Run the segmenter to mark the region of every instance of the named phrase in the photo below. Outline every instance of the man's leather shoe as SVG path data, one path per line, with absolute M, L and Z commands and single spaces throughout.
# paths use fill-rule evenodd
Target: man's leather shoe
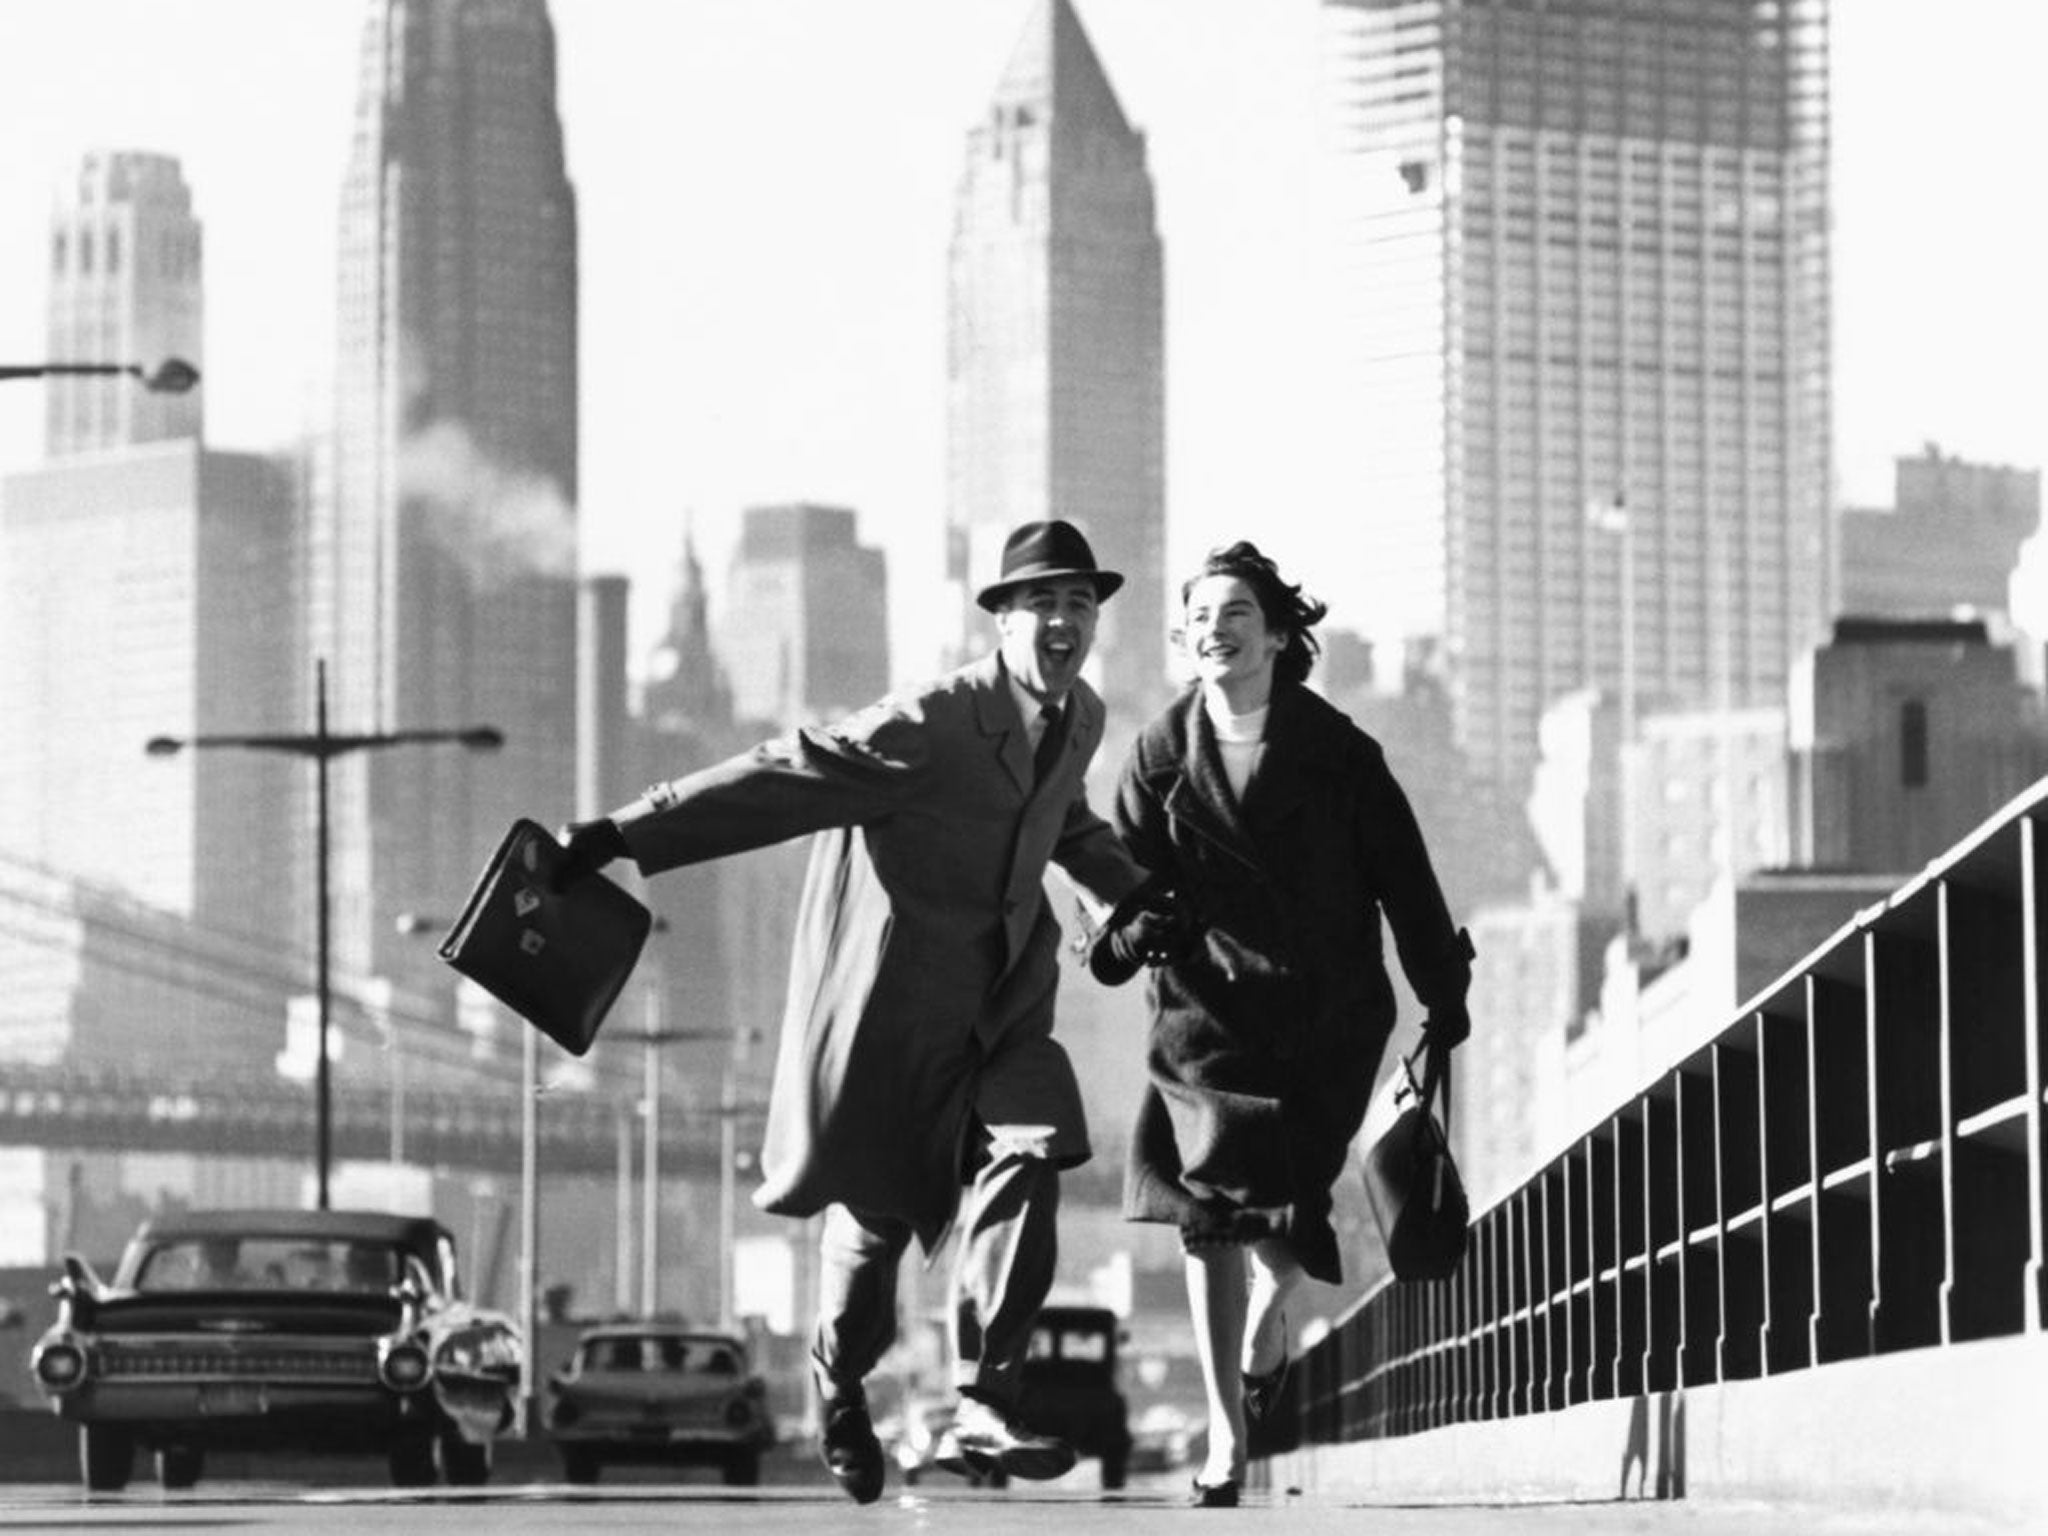
M 1192 1507 L 1205 1508 L 1237 1508 L 1240 1502 L 1239 1484 L 1233 1478 L 1217 1484 L 1205 1484 L 1198 1479 L 1193 1482 L 1189 1503 Z
M 884 1453 L 873 1427 L 864 1395 L 847 1395 L 824 1403 L 821 1449 L 823 1463 L 842 1489 L 858 1503 L 867 1504 L 878 1500 L 884 1488 Z
M 1011 1477 L 1033 1481 L 1059 1478 L 1074 1467 L 1078 1456 L 1069 1444 L 1055 1437 L 1037 1434 L 978 1399 L 962 1398 L 952 1426 L 945 1433 L 935 1454 L 935 1465 L 961 1475 L 985 1475 L 996 1468 Z

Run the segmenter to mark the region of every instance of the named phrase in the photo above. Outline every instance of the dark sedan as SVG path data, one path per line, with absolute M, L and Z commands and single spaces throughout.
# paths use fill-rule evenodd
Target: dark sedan
M 432 1219 L 377 1213 L 223 1209 L 147 1220 L 131 1239 L 110 1283 L 72 1254 L 54 1287 L 58 1318 L 33 1349 L 31 1370 L 56 1413 L 79 1424 L 81 1469 L 87 1488 L 107 1492 L 127 1485 L 137 1447 L 153 1450 L 162 1486 L 188 1489 L 201 1479 L 208 1450 L 376 1451 L 385 1455 L 395 1485 L 483 1484 L 491 1473 L 494 1437 L 511 1424 L 524 1350 L 511 1319 L 462 1299 L 452 1237 Z
M 753 1372 L 745 1342 L 733 1335 L 654 1321 L 596 1325 L 581 1335 L 573 1358 L 547 1382 L 545 1423 L 571 1483 L 595 1482 L 605 1462 L 717 1466 L 728 1485 L 757 1484 L 762 1453 L 775 1442 L 775 1430 L 762 1378 Z

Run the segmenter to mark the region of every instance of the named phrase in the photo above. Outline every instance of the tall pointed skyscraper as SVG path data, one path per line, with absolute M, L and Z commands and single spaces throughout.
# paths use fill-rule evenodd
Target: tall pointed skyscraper
M 1085 529 L 1102 564 L 1126 572 L 1130 585 L 1105 609 L 1098 648 L 1105 691 L 1117 701 L 1142 702 L 1165 692 L 1163 261 L 1144 137 L 1129 124 L 1069 0 L 1038 0 L 983 120 L 969 132 L 950 252 L 948 399 L 948 579 L 960 623 L 955 642 L 963 654 L 982 647 L 989 632 L 972 594 L 996 573 L 1002 539 L 1019 522 L 1061 516 Z
M 76 181 L 60 200 L 52 222 L 47 354 L 50 361 L 135 364 L 149 369 L 174 356 L 203 368 L 202 231 L 177 159 L 160 153 L 94 151 L 85 156 Z M 46 452 L 51 458 L 157 441 L 202 437 L 204 390 L 175 393 L 144 390 L 126 376 L 53 376 L 46 383 Z
M 1482 775 L 1512 795 L 1526 786 L 1546 705 L 1586 683 L 1633 694 L 1625 719 L 1657 708 L 1776 702 L 1794 657 L 1821 637 L 1831 593 L 1827 0 L 1323 0 L 1338 137 L 1331 205 L 1343 220 L 1341 290 L 1330 321 L 1350 380 L 1337 430 L 1356 469 L 1351 511 L 1329 523 L 1330 552 L 1359 576 L 1363 620 L 1390 640 L 1425 634 L 1445 641 L 1457 740 Z
M 315 643 L 329 660 L 334 728 L 349 731 L 496 725 L 508 739 L 501 755 L 477 758 L 452 747 L 406 748 L 345 758 L 336 763 L 333 877 L 336 957 L 345 966 L 384 972 L 416 970 L 424 945 L 394 938 L 393 917 L 406 910 L 448 915 L 512 815 L 565 815 L 574 795 L 577 444 L 577 221 L 556 100 L 555 37 L 544 0 L 370 0 L 355 129 L 342 202 L 335 445 L 321 503 Z
M 48 380 L 48 462 L 0 478 L 0 569 L 9 573 L 0 611 L 0 718 L 17 725 L 0 733 L 0 975 L 0 1034 L 9 1053 L 137 1066 L 174 1055 L 187 1066 L 250 1063 L 277 1048 L 288 995 L 304 972 L 289 951 L 301 870 L 292 857 L 292 826 L 307 777 L 284 758 L 248 752 L 190 753 L 144 763 L 141 746 L 152 737 L 290 728 L 300 633 L 300 466 L 295 460 L 208 449 L 200 439 L 202 392 L 154 395 L 126 377 Z M 170 354 L 199 362 L 203 282 L 199 223 L 178 160 L 158 153 L 93 151 L 56 202 L 50 250 L 49 356 L 60 361 L 157 363 Z

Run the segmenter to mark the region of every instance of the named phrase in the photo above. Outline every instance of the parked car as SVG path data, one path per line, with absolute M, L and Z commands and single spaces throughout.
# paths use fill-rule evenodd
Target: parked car
M 109 1283 L 76 1254 L 66 1256 L 56 1284 L 57 1318 L 31 1351 L 31 1371 L 57 1415 L 78 1424 L 82 1477 L 90 1491 L 117 1491 L 129 1482 L 136 1448 L 150 1449 L 164 1488 L 190 1488 L 200 1481 L 209 1449 L 382 1452 L 397 1486 L 482 1485 L 490 1476 L 495 1436 L 511 1424 L 524 1352 L 511 1318 L 470 1305 L 462 1296 L 451 1234 L 431 1218 L 366 1212 L 211 1209 L 146 1220 L 131 1238 Z
M 1155 1403 L 1140 1413 L 1132 1429 L 1132 1448 L 1128 1462 L 1128 1470 L 1140 1472 L 1170 1472 L 1191 1464 L 1206 1453 L 1206 1421 L 1175 1404 Z
M 562 1459 L 565 1478 L 572 1483 L 594 1483 L 607 1462 L 718 1466 L 727 1485 L 753 1485 L 759 1481 L 761 1456 L 776 1440 L 764 1380 L 753 1370 L 746 1342 L 735 1335 L 657 1322 L 600 1324 L 584 1331 L 570 1360 L 547 1380 L 543 1422 Z
M 1058 1305 L 1043 1307 L 1037 1317 L 1021 1375 L 1018 1416 L 1034 1430 L 1066 1439 L 1082 1458 L 1099 1458 L 1102 1488 L 1113 1489 L 1124 1487 L 1132 1444 L 1125 1399 L 1119 1387 L 1118 1353 L 1123 1334 L 1117 1315 L 1106 1308 Z

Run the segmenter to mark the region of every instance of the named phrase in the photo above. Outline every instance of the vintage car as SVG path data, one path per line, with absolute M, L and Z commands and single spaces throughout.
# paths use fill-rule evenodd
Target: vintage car
M 630 1322 L 596 1325 L 581 1333 L 572 1358 L 546 1381 L 543 1422 L 562 1459 L 565 1478 L 572 1483 L 595 1483 L 605 1462 L 718 1466 L 727 1485 L 751 1485 L 759 1482 L 761 1454 L 776 1441 L 763 1378 L 754 1373 L 745 1341 L 732 1335 L 661 1322 Z
M 513 1320 L 462 1300 L 451 1234 L 433 1219 L 371 1212 L 214 1210 L 151 1218 L 131 1238 L 110 1283 L 72 1254 L 54 1286 L 58 1317 L 31 1352 L 31 1371 L 57 1415 L 78 1423 L 82 1474 L 88 1490 L 112 1491 L 127 1485 L 137 1446 L 151 1449 L 164 1488 L 190 1488 L 201 1479 L 208 1450 L 382 1452 L 397 1486 L 482 1485 L 490 1477 L 495 1437 L 512 1422 L 524 1353 Z
M 1018 1416 L 1034 1430 L 1066 1439 L 1081 1457 L 1099 1459 L 1101 1487 L 1115 1490 L 1125 1485 L 1132 1442 L 1126 1401 L 1119 1386 L 1118 1355 L 1122 1332 L 1117 1315 L 1104 1307 L 1048 1305 L 1037 1315 L 1022 1372 Z
M 1206 1453 L 1206 1422 L 1183 1407 L 1168 1403 L 1154 1403 L 1140 1413 L 1132 1427 L 1133 1443 L 1128 1465 L 1133 1472 L 1170 1472 L 1190 1464 Z

